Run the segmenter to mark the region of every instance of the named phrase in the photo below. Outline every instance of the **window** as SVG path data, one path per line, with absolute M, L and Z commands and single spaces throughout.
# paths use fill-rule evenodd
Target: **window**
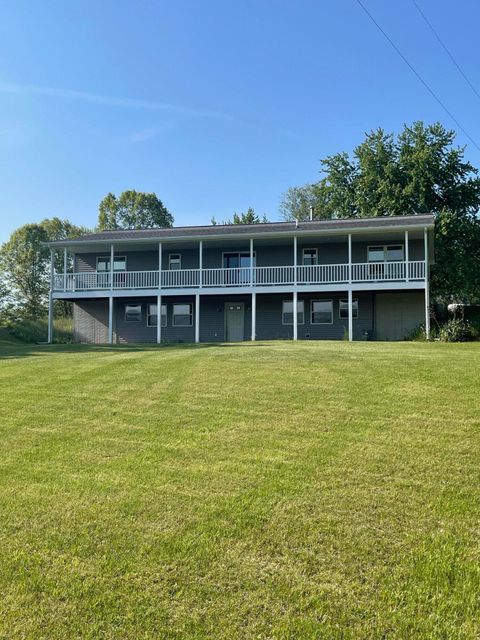
M 339 301 L 339 319 L 348 319 L 348 300 L 343 299 Z M 358 318 L 358 299 L 352 299 L 352 316 L 354 319 Z
M 157 309 L 157 304 L 148 304 L 147 311 L 147 326 L 152 327 L 156 327 L 158 322 Z M 166 304 L 161 304 L 161 326 L 166 328 L 167 324 L 167 315 Z
M 101 257 L 97 257 L 97 272 L 110 272 L 110 256 L 103 256 Z M 126 271 L 126 257 L 115 256 L 113 265 L 114 267 L 114 271 Z
M 172 270 L 180 270 L 181 268 L 181 254 L 179 253 L 173 253 L 169 254 L 169 269 Z
M 223 268 L 250 268 L 250 252 L 229 252 L 223 254 Z M 256 259 L 255 258 L 255 252 L 253 255 L 253 266 L 255 266 Z
M 333 300 L 314 300 L 311 304 L 311 324 L 333 324 Z
M 303 249 L 303 265 L 307 266 L 316 265 L 318 264 L 318 250 L 315 248 L 311 249 Z
M 192 326 L 193 322 L 192 304 L 190 303 L 184 304 L 173 304 L 173 326 Z
M 404 248 L 402 244 L 397 245 L 390 245 L 368 246 L 368 262 L 400 261 L 404 261 Z
M 140 322 L 142 313 L 141 310 L 141 304 L 125 304 L 125 322 Z
M 282 306 L 282 325 L 293 325 L 293 301 L 291 300 L 289 301 L 283 301 Z M 304 300 L 297 300 L 297 324 L 302 325 L 304 324 Z

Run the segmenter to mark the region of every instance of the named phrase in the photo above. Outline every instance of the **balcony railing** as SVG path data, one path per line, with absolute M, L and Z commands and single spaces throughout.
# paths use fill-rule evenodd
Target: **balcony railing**
M 69 292 L 97 290 L 146 289 L 175 289 L 241 287 L 277 287 L 282 285 L 345 284 L 350 283 L 350 269 L 348 264 L 297 266 L 295 280 L 295 266 L 254 267 L 201 269 L 191 269 L 160 271 L 129 271 L 109 273 L 103 272 L 84 272 L 61 274 L 54 274 L 53 290 Z M 425 260 L 405 262 L 351 263 L 351 283 L 425 281 Z M 161 275 L 161 286 L 158 281 Z

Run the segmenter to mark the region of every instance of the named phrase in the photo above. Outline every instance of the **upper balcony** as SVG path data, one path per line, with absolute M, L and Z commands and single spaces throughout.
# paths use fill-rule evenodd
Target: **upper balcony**
M 425 260 L 406 261 L 351 263 L 351 277 L 349 263 L 318 265 L 282 266 L 169 270 L 165 271 L 154 270 L 103 272 L 80 272 L 53 274 L 53 292 L 75 292 L 88 291 L 162 289 L 166 291 L 176 289 L 201 289 L 244 288 L 293 286 L 304 287 L 311 285 L 346 285 L 350 283 L 400 283 L 425 281 Z
M 296 224 L 284 223 L 244 226 L 227 226 L 108 232 L 52 243 L 52 292 L 55 297 L 84 297 L 90 293 L 95 297 L 113 294 L 126 296 L 137 291 L 145 295 L 166 294 L 249 292 L 285 292 L 294 289 L 316 291 L 351 288 L 422 288 L 428 277 L 428 268 L 433 252 L 433 216 L 407 216 L 390 219 L 318 221 Z M 54 256 L 54 252 L 63 248 L 63 260 Z

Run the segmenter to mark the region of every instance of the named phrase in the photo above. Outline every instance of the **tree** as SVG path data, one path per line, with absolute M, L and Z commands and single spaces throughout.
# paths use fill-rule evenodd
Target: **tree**
M 339 218 L 434 213 L 436 221 L 436 263 L 432 273 L 432 294 L 438 297 L 447 298 L 477 299 L 480 295 L 478 276 L 480 268 L 479 244 L 480 234 L 478 212 L 480 208 L 480 180 L 477 169 L 464 158 L 465 148 L 454 146 L 456 132 L 447 130 L 439 123 L 427 126 L 416 121 L 412 126 L 406 126 L 397 137 L 380 129 L 368 133 L 362 143 L 356 147 L 351 157 L 346 153 L 338 153 L 321 161 L 324 177 L 310 188 L 316 200 L 315 217 Z M 300 214 L 302 219 L 308 218 L 304 209 L 295 209 L 297 200 L 288 196 L 289 191 L 284 197 L 284 213 L 290 220 Z
M 11 296 L 15 301 L 16 305 L 26 317 L 35 318 L 42 316 L 45 312 L 45 304 L 49 287 L 48 270 L 48 249 L 42 244 L 49 239 L 43 226 L 39 224 L 27 224 L 14 231 L 8 241 L 0 249 L 0 270 L 2 274 L 2 279 Z
M 256 224 L 265 223 L 269 222 L 265 214 L 264 214 L 261 219 L 252 207 L 249 207 L 246 212 L 242 213 L 233 213 L 233 220 L 224 221 L 223 224 Z M 212 224 L 217 224 L 214 218 L 212 218 Z
M 321 217 L 324 210 L 323 202 L 320 201 L 318 190 L 316 184 L 307 184 L 300 187 L 290 187 L 282 196 L 279 209 L 282 216 L 286 221 L 297 220 L 308 220 L 310 216 L 311 207 L 313 207 L 315 217 Z
M 171 227 L 173 223 L 173 217 L 155 193 L 145 193 L 132 190 L 126 190 L 117 198 L 113 193 L 108 193 L 99 205 L 98 230 L 130 229 L 136 229 L 162 227 Z

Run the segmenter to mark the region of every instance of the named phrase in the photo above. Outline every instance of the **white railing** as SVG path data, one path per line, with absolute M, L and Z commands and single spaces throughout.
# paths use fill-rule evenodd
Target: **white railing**
M 348 282 L 349 277 L 348 272 L 348 264 L 333 264 L 329 265 L 319 265 L 297 266 L 297 284 L 326 283 L 341 283 Z
M 251 267 L 230 268 L 169 270 L 161 272 L 161 289 L 244 287 L 291 285 L 295 284 L 295 266 L 273 266 L 271 267 Z M 113 284 L 111 280 L 111 274 L 103 272 L 84 272 L 61 274 L 54 274 L 53 283 L 53 291 L 74 291 L 122 289 L 159 289 L 159 271 L 127 271 L 113 273 Z M 359 283 L 423 281 L 425 277 L 425 261 L 408 262 L 408 281 L 406 277 L 407 263 L 403 262 L 368 263 L 352 263 L 351 268 L 351 278 L 353 283 Z M 300 286 L 314 284 L 338 284 L 349 283 L 349 264 L 332 264 L 330 265 L 307 265 L 297 266 L 296 283 Z

